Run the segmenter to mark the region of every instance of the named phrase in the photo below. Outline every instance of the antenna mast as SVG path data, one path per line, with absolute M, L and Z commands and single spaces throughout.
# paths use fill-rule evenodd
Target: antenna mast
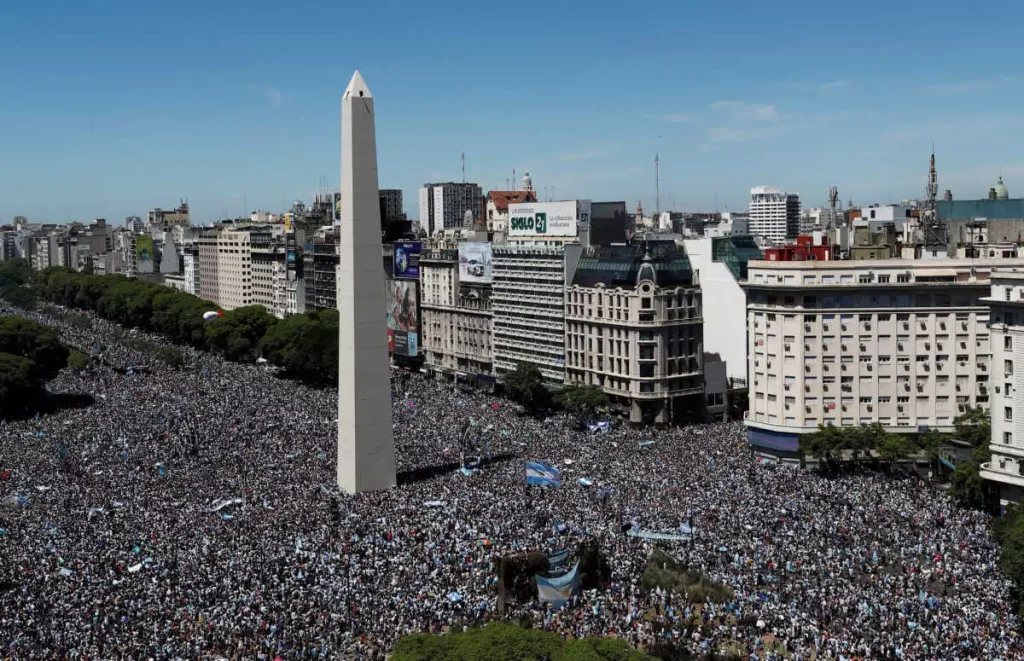
M 466 183 L 465 170 L 465 155 L 463 151 L 461 154 L 461 163 L 462 179 L 462 183 Z
M 830 217 L 826 229 L 829 230 L 834 229 L 838 227 L 838 222 L 837 207 L 839 198 L 837 186 L 834 185 L 829 188 L 828 195 L 830 210 Z
M 655 171 L 656 197 L 656 216 L 660 216 L 660 172 L 659 168 L 660 162 L 659 154 L 657 152 L 654 159 Z
M 934 144 L 930 159 L 930 165 L 926 193 L 925 209 L 922 215 L 924 246 L 948 246 L 947 228 L 938 217 L 936 200 L 938 191 L 937 174 L 935 162 Z

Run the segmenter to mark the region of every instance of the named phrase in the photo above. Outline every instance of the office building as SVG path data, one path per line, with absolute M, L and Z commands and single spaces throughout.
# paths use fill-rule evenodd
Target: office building
M 305 303 L 305 312 L 330 309 L 337 309 L 336 289 L 337 281 L 339 232 L 335 226 L 321 228 L 314 236 L 307 238 L 303 258 L 303 271 Z
M 989 308 L 992 359 L 991 364 L 991 460 L 981 466 L 981 477 L 998 485 L 1001 507 L 1021 502 L 1024 491 L 1024 272 L 998 269 L 990 275 L 990 293 L 983 301 Z
M 419 192 L 420 227 L 430 236 L 441 230 L 465 226 L 466 212 L 471 212 L 474 221 L 480 221 L 483 210 L 483 196 L 481 187 L 474 183 L 464 183 L 448 182 L 446 183 L 429 183 L 422 186 Z
M 821 425 L 848 426 L 878 423 L 893 432 L 915 432 L 927 428 L 952 432 L 954 418 L 971 407 L 989 408 L 990 392 L 989 312 L 983 300 L 990 292 L 989 274 L 995 267 L 1024 266 L 1024 262 L 1005 260 L 896 259 L 871 261 L 752 262 L 748 263 L 747 300 L 749 407 L 747 421 L 749 441 L 756 451 L 791 457 L 797 454 L 800 436 L 814 431 Z
M 800 205 L 799 194 L 785 192 L 771 186 L 763 186 L 750 189 L 751 199 L 749 207 L 749 233 L 760 238 L 768 245 L 783 245 L 788 240 L 794 239 L 800 234 Z
M 471 260 L 470 253 L 489 251 L 490 244 L 483 241 L 467 241 L 463 247 L 464 261 L 460 260 L 458 242 L 424 248 L 419 260 L 420 278 L 421 346 L 426 368 L 433 373 L 489 386 L 493 381 L 493 341 L 492 284 L 486 274 L 490 265 L 480 260 Z M 476 270 L 470 261 L 480 264 L 480 270 Z M 465 273 L 460 279 L 460 271 Z
M 627 413 L 632 423 L 665 424 L 704 419 L 701 298 L 698 278 L 684 252 L 672 241 L 646 241 L 617 246 L 591 246 L 584 251 L 567 290 L 565 311 L 566 343 L 565 377 L 567 383 L 599 387 L 607 394 L 611 405 Z

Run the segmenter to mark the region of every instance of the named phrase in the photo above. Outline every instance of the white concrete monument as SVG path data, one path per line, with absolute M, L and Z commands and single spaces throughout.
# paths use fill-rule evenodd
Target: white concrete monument
M 337 476 L 339 487 L 350 493 L 388 488 L 396 484 L 396 463 L 392 423 L 385 315 L 385 279 L 382 257 L 374 111 L 373 98 L 360 73 L 356 71 L 345 91 L 342 103 L 342 144 L 339 259 L 337 287 L 339 318 L 338 441 Z

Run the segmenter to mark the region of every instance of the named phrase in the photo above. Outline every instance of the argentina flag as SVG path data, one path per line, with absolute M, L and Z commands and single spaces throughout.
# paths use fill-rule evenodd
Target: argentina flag
M 527 485 L 536 485 L 560 487 L 561 483 L 559 478 L 560 472 L 557 468 L 540 462 L 526 462 L 525 467 Z
M 536 582 L 538 587 L 538 596 L 540 601 L 550 603 L 557 607 L 563 606 L 569 599 L 580 591 L 580 580 L 577 563 L 568 573 L 558 577 L 546 577 L 535 575 Z
M 548 556 L 549 566 L 550 570 L 559 570 L 567 567 L 569 556 L 569 549 L 565 548 Z

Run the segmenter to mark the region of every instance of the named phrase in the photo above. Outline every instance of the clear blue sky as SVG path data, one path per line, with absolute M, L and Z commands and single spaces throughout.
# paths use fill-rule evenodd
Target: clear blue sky
M 201 222 L 258 208 L 276 211 L 315 194 L 323 177 L 333 189 L 338 182 L 340 97 L 353 69 L 360 68 L 376 99 L 380 186 L 404 188 L 407 212 L 417 217 L 416 188 L 425 181 L 459 179 L 459 153 L 466 152 L 467 178 L 489 189 L 502 187 L 513 171 L 531 170 L 536 187 L 554 186 L 557 198 L 622 199 L 654 208 L 653 156 L 661 152 L 662 209 L 744 208 L 750 186 L 769 184 L 800 192 L 805 206 L 823 205 L 830 184 L 858 205 L 921 195 L 932 140 L 938 152 L 941 189 L 951 188 L 957 198 L 982 197 L 1001 170 L 1012 197 L 1024 195 L 1024 51 L 1020 39 L 1024 3 L 974 6 L 944 1 L 829 2 L 510 2 L 505 4 L 433 2 L 190 1 L 34 0 L 0 5 L 0 221 L 20 213 L 40 222 L 105 217 L 113 222 L 188 198 Z

